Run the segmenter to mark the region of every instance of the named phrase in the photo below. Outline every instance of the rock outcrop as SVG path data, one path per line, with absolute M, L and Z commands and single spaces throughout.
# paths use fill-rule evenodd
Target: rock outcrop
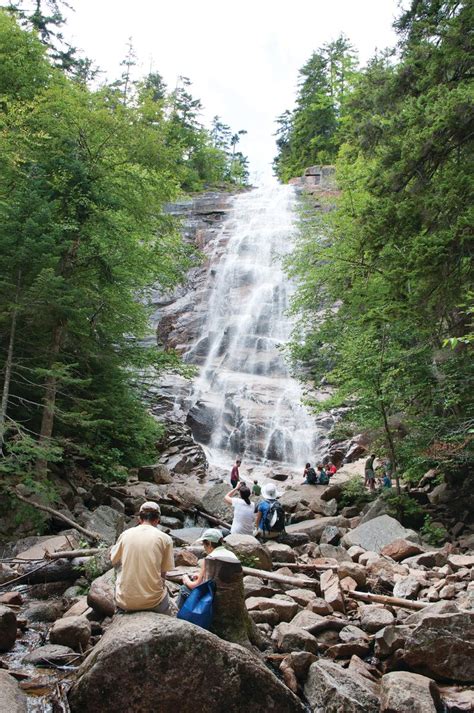
M 208 713 L 222 713 L 224 702 L 227 713 L 254 713 L 257 709 L 278 713 L 304 713 L 304 705 L 255 656 L 239 646 L 228 643 L 189 623 L 161 615 L 143 612 L 117 616 L 92 653 L 80 667 L 77 681 L 68 695 L 72 713 L 114 713 L 118 710 L 125 710 L 129 713 L 141 713 L 145 700 L 159 707 L 160 713 L 194 713 L 199 710 Z

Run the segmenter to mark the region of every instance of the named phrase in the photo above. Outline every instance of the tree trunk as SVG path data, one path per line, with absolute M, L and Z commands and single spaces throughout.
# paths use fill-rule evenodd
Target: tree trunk
M 21 271 L 18 274 L 14 309 L 12 315 L 8 348 L 5 366 L 5 372 L 0 411 L 0 456 L 3 456 L 3 449 L 6 426 L 6 421 L 8 405 L 13 358 L 18 311 L 18 304 L 21 276 Z
M 382 402 L 381 409 L 382 415 L 384 423 L 384 428 L 389 448 L 390 454 L 392 461 L 392 472 L 395 478 L 396 483 L 397 493 L 399 496 L 401 493 L 400 481 L 397 469 L 397 464 L 396 457 L 395 448 L 392 435 L 388 421 L 385 407 Z
M 215 581 L 216 589 L 214 601 L 214 614 L 212 628 L 212 632 L 231 643 L 236 643 L 250 649 L 252 643 L 258 644 L 259 636 L 255 625 L 248 614 L 245 604 L 242 567 L 240 563 L 228 562 L 223 560 L 206 558 L 206 578 Z
M 39 439 L 39 445 L 44 446 L 48 445 L 52 436 L 54 423 L 55 407 L 57 391 L 57 376 L 53 373 L 46 378 L 43 411 Z M 50 351 L 49 368 L 52 369 L 59 355 L 64 331 L 64 324 L 58 324 L 54 331 Z M 37 475 L 40 479 L 44 479 L 47 474 L 47 467 L 48 463 L 46 458 L 40 458 L 36 461 L 35 470 Z

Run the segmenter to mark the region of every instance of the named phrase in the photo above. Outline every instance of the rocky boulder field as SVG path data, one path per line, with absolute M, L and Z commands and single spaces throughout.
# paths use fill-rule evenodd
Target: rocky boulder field
M 237 711 L 394 712 L 474 711 L 474 556 L 468 527 L 463 538 L 434 549 L 423 542 L 417 532 L 404 527 L 387 513 L 379 498 L 360 511 L 342 504 L 343 482 L 361 467 L 359 462 L 341 470 L 329 486 L 292 485 L 281 496 L 289 524 L 279 541 L 260 542 L 251 536 L 228 536 L 226 545 L 242 559 L 244 612 L 254 630 L 253 644 L 243 647 L 181 620 L 152 613 L 114 614 L 114 570 L 110 567 L 109 548 L 123 529 L 134 525 L 139 507 L 146 500 L 159 501 L 162 511 L 161 527 L 173 537 L 176 569 L 168 575 L 168 590 L 175 600 L 183 572 L 195 572 L 203 550 L 196 542 L 204 527 L 227 523 L 230 514 L 222 499 L 229 485 L 217 482 L 200 495 L 168 475 L 164 466 L 145 468 L 125 485 L 97 485 L 69 499 L 68 514 L 98 536 L 91 553 L 85 552 L 85 534 L 72 527 L 47 536 L 23 538 L 4 545 L 0 573 L 0 711 L 32 711 L 31 700 L 43 701 L 45 711 L 70 709 L 74 713 L 143 709 L 143 700 L 160 702 L 159 711 Z

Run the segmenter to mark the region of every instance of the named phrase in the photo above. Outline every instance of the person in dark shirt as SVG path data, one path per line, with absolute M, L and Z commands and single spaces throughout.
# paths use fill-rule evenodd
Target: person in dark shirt
M 239 468 L 241 464 L 241 460 L 237 459 L 236 462 L 232 468 L 231 472 L 230 481 L 233 489 L 235 489 L 240 479 L 239 472 Z

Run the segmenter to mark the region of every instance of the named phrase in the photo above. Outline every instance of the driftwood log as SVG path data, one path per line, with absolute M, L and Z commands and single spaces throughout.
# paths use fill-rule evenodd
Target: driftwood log
M 326 564 L 318 564 L 296 563 L 274 562 L 272 567 L 277 568 L 285 567 L 292 570 L 313 572 L 331 570 L 336 568 L 336 565 Z
M 313 588 L 311 587 L 319 588 L 319 581 L 315 579 L 301 579 L 301 578 L 284 575 L 269 571 L 246 567 L 242 567 L 243 574 L 254 576 L 286 584 L 291 585 L 295 588 Z
M 368 593 L 356 591 L 347 591 L 345 593 L 348 597 L 362 601 L 371 603 L 372 602 L 379 603 L 415 610 L 420 610 L 425 608 L 430 605 L 428 602 L 424 602 L 395 597 L 391 596 Z

